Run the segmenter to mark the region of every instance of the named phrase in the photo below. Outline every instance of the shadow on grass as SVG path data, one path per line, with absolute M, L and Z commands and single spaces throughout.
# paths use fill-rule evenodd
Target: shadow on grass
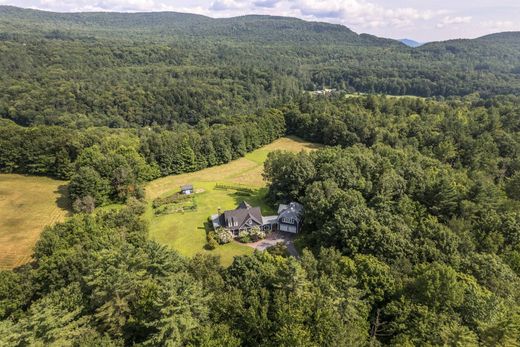
M 286 137 L 298 143 L 304 144 L 310 149 L 320 149 L 324 147 L 322 144 L 314 143 L 310 143 L 307 141 L 303 139 L 296 136 L 290 135 Z
M 54 193 L 55 193 L 59 194 L 56 200 L 56 205 L 61 209 L 68 211 L 68 215 L 69 217 L 72 213 L 72 204 L 68 191 L 68 186 L 66 185 L 60 185 Z
M 206 221 L 205 223 L 204 221 L 204 226 L 202 227 L 197 228 L 200 229 L 204 229 L 206 233 L 206 238 L 208 234 L 208 233 L 213 230 L 212 224 L 210 222 Z M 206 243 L 203 248 L 208 251 L 210 251 L 214 249 L 206 241 Z
M 206 233 L 209 233 L 207 232 L 213 231 L 213 227 L 211 223 L 207 221 L 203 223 L 205 224 L 204 225 L 203 227 L 199 227 L 198 229 L 205 230 Z
M 254 207 L 260 207 L 262 212 L 264 215 L 274 213 L 272 206 L 268 203 L 267 196 L 268 188 L 261 188 L 256 190 L 251 194 L 245 194 L 240 192 L 236 192 L 229 195 L 235 200 L 235 204 L 238 206 L 241 202 L 245 201 Z

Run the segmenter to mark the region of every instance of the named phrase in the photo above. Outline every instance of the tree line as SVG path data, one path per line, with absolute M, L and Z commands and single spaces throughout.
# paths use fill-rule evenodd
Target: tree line
M 110 202 L 123 202 L 129 197 L 143 198 L 142 184 L 157 177 L 194 171 L 228 162 L 278 138 L 285 133 L 285 124 L 283 114 L 276 110 L 265 110 L 249 116 L 223 117 L 212 124 L 200 124 L 196 127 L 182 126 L 174 130 L 164 130 L 159 127 L 136 130 L 126 129 L 91 128 L 84 130 L 79 130 L 53 126 L 22 127 L 9 121 L 0 122 L 0 130 L 4 136 L 0 140 L 0 172 L 44 175 L 61 179 L 70 180 L 69 193 L 77 210 L 92 211 L 95 206 L 100 206 Z

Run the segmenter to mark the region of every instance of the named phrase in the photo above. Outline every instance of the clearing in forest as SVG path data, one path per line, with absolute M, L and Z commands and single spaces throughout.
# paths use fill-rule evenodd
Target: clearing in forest
M 164 177 L 151 182 L 146 186 L 146 194 L 150 204 L 147 214 L 150 224 L 150 238 L 158 242 L 167 245 L 187 256 L 192 256 L 198 253 L 208 252 L 220 256 L 222 264 L 226 266 L 231 264 L 234 256 L 253 253 L 253 249 L 244 245 L 234 242 L 220 246 L 211 251 L 205 250 L 208 218 L 211 214 L 216 214 L 219 208 L 223 211 L 235 208 L 243 199 L 254 206 L 260 206 L 264 215 L 268 215 L 276 212 L 264 202 L 264 198 L 267 191 L 265 183 L 262 178 L 263 164 L 270 152 L 277 150 L 284 150 L 294 152 L 317 149 L 318 145 L 303 141 L 294 137 L 285 137 L 254 151 L 241 158 L 226 164 L 190 173 Z M 169 196 L 179 191 L 180 187 L 185 184 L 193 184 L 196 191 L 189 203 L 185 203 L 186 207 L 185 211 L 161 214 L 157 214 L 157 209 L 152 209 L 152 203 L 155 198 Z M 217 189 L 216 184 L 251 188 L 253 193 L 246 193 L 231 189 Z M 195 209 L 189 208 L 195 204 Z
M 54 224 L 63 220 L 68 213 L 69 203 L 66 192 L 66 182 L 50 179 L 50 178 L 9 174 L 0 174 L 0 270 L 13 268 L 29 261 L 35 244 L 45 226 Z

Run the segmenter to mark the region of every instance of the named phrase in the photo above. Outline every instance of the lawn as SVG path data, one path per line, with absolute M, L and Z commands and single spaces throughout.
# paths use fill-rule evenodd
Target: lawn
M 7 174 L 0 174 L 0 269 L 9 269 L 23 264 L 29 261 L 35 244 L 39 237 L 41 232 L 46 225 L 51 225 L 58 222 L 63 221 L 69 210 L 69 203 L 66 193 L 66 182 L 51 179 L 43 177 L 27 176 Z
M 268 145 L 248 154 L 244 157 L 223 165 L 191 173 L 165 177 L 151 182 L 146 187 L 147 198 L 150 203 L 146 216 L 150 223 L 150 237 L 158 242 L 169 246 L 187 256 L 192 256 L 198 253 L 206 253 L 219 255 L 224 266 L 231 264 L 234 256 L 253 253 L 252 248 L 235 242 L 219 247 L 211 251 L 205 249 L 208 217 L 212 214 L 216 214 L 219 207 L 222 211 L 235 208 L 243 199 L 254 206 L 260 206 L 264 215 L 273 214 L 273 208 L 267 205 L 264 200 L 266 192 L 265 183 L 262 178 L 263 164 L 269 152 L 276 150 L 284 150 L 296 152 L 315 149 L 319 146 L 293 137 L 286 137 L 278 140 Z M 189 183 L 193 184 L 195 188 L 205 190 L 195 195 L 197 207 L 196 211 L 174 213 L 165 215 L 155 216 L 151 204 L 154 198 L 170 195 L 178 191 L 180 186 Z M 236 191 L 215 189 L 216 183 L 240 184 L 254 189 L 254 193 L 249 196 L 238 195 Z

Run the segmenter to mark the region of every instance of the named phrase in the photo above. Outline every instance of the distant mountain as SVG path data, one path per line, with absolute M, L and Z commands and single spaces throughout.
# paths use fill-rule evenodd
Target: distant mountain
M 407 46 L 414 48 L 420 47 L 421 46 L 425 44 L 420 42 L 419 42 L 409 39 L 401 39 L 399 41 Z
M 437 96 L 462 96 L 477 92 L 484 97 L 506 94 L 520 95 L 520 33 L 502 33 L 471 40 L 457 40 L 427 43 L 411 50 L 404 45 L 418 45 L 414 40 L 392 40 L 355 32 L 342 25 L 308 21 L 287 17 L 252 15 L 229 18 L 214 18 L 192 14 L 169 12 L 129 13 L 98 12 L 76 13 L 60 13 L 0 6 L 0 118 L 9 118 L 22 125 L 78 122 L 81 126 L 102 125 L 110 126 L 195 124 L 202 119 L 224 114 L 248 114 L 261 108 L 284 103 L 301 96 L 303 91 L 330 90 L 398 95 Z
M 56 35 L 65 33 L 83 37 L 88 35 L 103 38 L 123 37 L 127 39 L 152 38 L 158 41 L 169 41 L 174 37 L 217 40 L 223 39 L 241 42 L 280 43 L 305 43 L 367 45 L 396 45 L 396 41 L 365 34 L 357 34 L 345 26 L 321 22 L 309 22 L 297 18 L 261 15 L 250 15 L 228 18 L 213 18 L 194 14 L 171 12 L 153 12 L 131 13 L 102 12 L 60 13 L 6 6 L 0 6 L 0 33 L 13 31 L 33 34 Z

